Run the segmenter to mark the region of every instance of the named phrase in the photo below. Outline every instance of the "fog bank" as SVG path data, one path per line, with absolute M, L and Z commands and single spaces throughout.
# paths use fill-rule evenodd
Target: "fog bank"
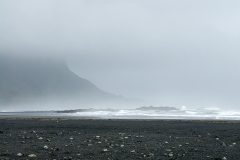
M 93 0 L 35 0 L 0 0 L 0 53 L 23 56 L 44 56 L 63 59 L 76 74 L 89 80 L 104 91 L 127 97 L 140 100 L 145 104 L 162 106 L 210 106 L 237 109 L 240 104 L 239 100 L 240 88 L 238 84 L 240 80 L 239 46 L 240 36 L 239 8 L 240 2 L 233 0 L 228 1 L 220 0 L 205 0 L 197 1 L 185 0 L 181 1 L 173 0 L 167 1 L 151 0 L 147 1 L 141 0 L 105 0 L 101 1 Z

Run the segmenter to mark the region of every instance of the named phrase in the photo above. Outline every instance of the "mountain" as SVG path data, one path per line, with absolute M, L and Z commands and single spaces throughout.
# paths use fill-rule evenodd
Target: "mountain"
M 1 108 L 7 108 L 13 106 L 29 106 L 33 107 L 36 106 L 43 107 L 43 106 L 47 107 L 51 106 L 65 107 L 68 105 L 72 105 L 78 106 L 89 105 L 106 104 L 119 98 L 113 95 L 106 93 L 95 86 L 94 84 L 87 80 L 80 77 L 71 71 L 65 63 L 60 60 L 53 59 L 44 57 L 16 57 L 4 55 L 0 55 L 0 104 Z M 30 109 L 36 109 L 35 107 Z

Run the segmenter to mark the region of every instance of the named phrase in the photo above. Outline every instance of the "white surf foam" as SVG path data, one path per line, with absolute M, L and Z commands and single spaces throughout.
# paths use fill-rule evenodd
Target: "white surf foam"
M 159 108 L 146 110 L 136 109 L 131 109 L 111 110 L 91 110 L 82 112 L 78 112 L 69 114 L 69 115 L 74 116 L 83 116 L 92 117 L 90 116 L 101 118 L 114 118 L 118 119 L 122 118 L 131 119 L 183 119 L 219 119 L 240 120 L 240 112 L 232 111 L 224 111 L 217 108 L 203 108 L 189 109 L 186 107 L 181 107 L 176 109 L 170 110 L 163 109 L 162 111 L 160 106 Z
M 33 112 L 0 112 L 0 114 L 5 116 L 9 115 L 32 116 L 66 116 L 79 117 L 79 118 L 83 117 L 87 117 L 107 119 L 193 119 L 226 120 L 240 120 L 240 112 L 236 111 L 230 111 L 222 110 L 218 108 L 214 107 L 198 108 L 182 106 L 183 107 L 143 107 L 135 109 L 114 109 L 116 110 L 110 109 L 85 109 L 65 111 L 45 111 Z

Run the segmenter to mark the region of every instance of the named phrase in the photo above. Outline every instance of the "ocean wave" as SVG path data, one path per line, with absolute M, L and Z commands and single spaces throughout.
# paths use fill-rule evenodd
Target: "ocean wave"
M 240 120 L 240 112 L 236 111 L 230 111 L 222 110 L 216 107 L 204 107 L 200 108 L 181 106 L 183 107 L 156 107 L 151 106 L 147 107 L 142 107 L 134 109 L 96 109 L 92 108 L 86 109 L 66 110 L 58 111 L 44 111 L 12 112 L 0 112 L 0 115 L 11 115 L 34 116 L 60 116 L 79 117 L 79 118 L 83 117 L 109 119 L 202 119 L 235 120 Z
M 196 108 L 178 107 L 180 108 L 171 107 L 165 108 L 167 107 L 145 107 L 143 108 L 131 109 L 109 110 L 95 110 L 83 111 L 70 114 L 72 116 L 92 116 L 100 118 L 129 118 L 136 119 L 140 118 L 151 119 L 233 119 L 240 120 L 240 112 L 232 111 L 228 111 L 228 112 L 221 110 L 218 108 Z

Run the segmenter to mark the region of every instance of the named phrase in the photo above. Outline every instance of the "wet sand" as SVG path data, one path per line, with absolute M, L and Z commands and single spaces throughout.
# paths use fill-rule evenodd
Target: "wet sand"
M 25 159 L 39 159 L 60 160 L 64 159 L 103 160 L 131 160 L 138 159 L 161 160 L 240 160 L 240 121 L 202 121 L 156 120 L 90 120 L 47 118 L 5 118 L 0 119 L 0 160 Z

